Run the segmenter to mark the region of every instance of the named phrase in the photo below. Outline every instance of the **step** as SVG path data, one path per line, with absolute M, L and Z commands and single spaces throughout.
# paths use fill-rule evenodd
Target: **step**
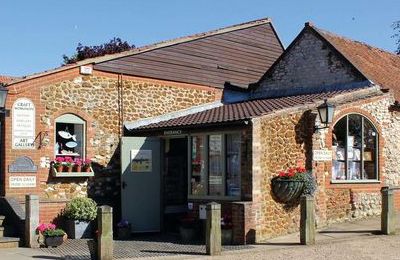
M 3 248 L 15 248 L 19 247 L 19 243 L 20 239 L 19 238 L 11 237 L 4 237 L 0 238 L 0 249 Z
M 0 215 L 0 226 L 4 225 L 3 224 L 3 222 L 5 218 L 5 216 Z

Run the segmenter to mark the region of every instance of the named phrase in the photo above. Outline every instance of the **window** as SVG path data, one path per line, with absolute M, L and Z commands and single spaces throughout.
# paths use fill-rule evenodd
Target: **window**
M 55 156 L 69 156 L 75 158 L 85 158 L 85 121 L 75 115 L 71 114 L 65 114 L 55 119 L 55 145 L 54 150 Z
M 191 137 L 191 162 L 190 185 L 190 195 L 196 196 L 231 197 L 236 197 L 240 196 L 240 150 L 241 140 L 239 132 L 232 134 L 224 134 L 196 135 Z
M 378 169 L 377 165 L 378 157 L 378 135 L 376 129 L 368 119 L 358 114 L 349 114 L 342 118 L 335 124 L 332 135 L 332 148 L 333 152 L 332 175 L 332 180 L 357 181 L 374 180 L 378 180 Z

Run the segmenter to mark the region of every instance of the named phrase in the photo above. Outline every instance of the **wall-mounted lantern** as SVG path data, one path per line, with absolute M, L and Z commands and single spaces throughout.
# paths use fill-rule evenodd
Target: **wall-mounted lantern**
M 0 87 L 0 113 L 5 113 L 5 107 L 7 95 L 9 90 L 4 87 Z
M 320 129 L 324 129 L 329 127 L 328 125 L 332 123 L 334 115 L 335 110 L 335 106 L 332 104 L 328 103 L 326 99 L 325 98 L 324 103 L 317 107 L 318 113 L 320 118 L 320 122 L 326 126 L 322 127 L 315 127 L 315 131 L 319 130 Z

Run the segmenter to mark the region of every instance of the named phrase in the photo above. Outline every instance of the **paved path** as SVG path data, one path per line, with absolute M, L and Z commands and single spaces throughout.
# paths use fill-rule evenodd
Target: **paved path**
M 380 223 L 380 217 L 367 220 L 336 224 L 319 231 L 316 237 L 317 242 L 316 246 L 299 246 L 299 234 L 297 233 L 272 239 L 260 244 L 248 246 L 226 247 L 222 256 L 211 258 L 214 259 L 245 260 L 256 259 L 368 259 L 400 259 L 400 235 L 392 236 L 379 235 Z M 154 259 L 211 259 L 204 255 L 205 250 L 203 245 L 183 245 L 175 241 L 156 240 L 154 236 L 146 239 L 140 239 L 133 241 L 115 241 L 115 256 L 120 259 L 129 259 L 138 258 L 142 260 L 150 258 Z M 24 248 L 14 249 L 0 249 L 0 259 L 14 260 L 36 259 L 90 259 L 90 252 L 93 245 L 90 240 L 70 240 L 62 246 L 57 248 L 28 249 Z M 400 215 L 398 220 L 400 224 Z

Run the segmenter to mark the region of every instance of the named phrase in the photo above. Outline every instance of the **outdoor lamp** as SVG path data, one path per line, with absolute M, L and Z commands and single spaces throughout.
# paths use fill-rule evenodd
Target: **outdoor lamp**
M 324 103 L 317 107 L 321 123 L 325 125 L 326 126 L 321 128 L 315 127 L 315 130 L 324 129 L 324 128 L 328 128 L 328 124 L 332 123 L 334 114 L 335 106 L 332 104 L 328 103 L 326 99 L 325 98 Z
M 0 108 L 2 113 L 6 112 L 5 111 L 5 105 L 8 92 L 8 90 L 4 87 L 0 87 Z

